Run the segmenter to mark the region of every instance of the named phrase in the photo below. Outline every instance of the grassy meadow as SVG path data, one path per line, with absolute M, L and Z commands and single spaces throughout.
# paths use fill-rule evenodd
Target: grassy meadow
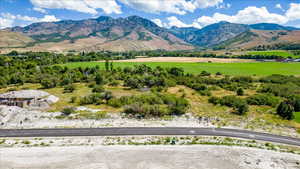
M 165 68 L 168 67 L 179 67 L 184 69 L 186 73 L 190 73 L 197 74 L 202 72 L 200 71 L 207 71 L 213 73 L 220 72 L 227 75 L 250 75 L 265 76 L 274 74 L 291 75 L 300 75 L 300 63 L 290 63 L 268 62 L 262 62 L 240 63 L 192 63 L 158 62 L 139 62 L 141 63 L 133 62 L 118 62 L 114 62 L 114 67 L 122 67 L 120 68 L 128 67 L 140 64 L 145 64 L 151 67 L 155 67 L 160 66 Z M 103 69 L 105 68 L 105 63 L 101 62 L 74 62 L 72 63 L 68 63 L 64 65 L 70 68 L 83 67 L 94 67 L 98 65 Z
M 247 52 L 247 54 L 252 55 L 256 55 L 271 56 L 280 56 L 284 58 L 289 58 L 287 57 L 296 58 L 300 58 L 300 56 L 297 56 L 292 53 L 288 51 L 278 50 L 273 50 L 269 51 L 253 51 Z

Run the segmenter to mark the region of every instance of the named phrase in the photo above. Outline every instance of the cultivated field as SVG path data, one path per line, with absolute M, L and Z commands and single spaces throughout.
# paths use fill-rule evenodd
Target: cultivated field
M 152 62 L 132 62 L 132 60 L 127 60 L 127 62 L 123 62 L 115 61 L 114 64 L 114 68 L 119 67 L 123 68 L 125 67 L 129 67 L 140 64 L 145 64 L 153 68 L 158 66 L 166 68 L 167 67 L 176 67 L 183 68 L 185 72 L 190 73 L 198 74 L 202 72 L 202 71 L 206 71 L 211 73 L 215 73 L 220 72 L 227 75 L 250 75 L 265 76 L 274 74 L 291 75 L 300 75 L 300 63 L 290 63 L 268 62 L 264 62 L 242 63 L 197 63 L 193 62 L 189 63 L 185 62 L 163 61 L 165 62 L 154 60 L 156 58 L 152 58 Z M 83 67 L 91 67 L 100 66 L 103 70 L 105 67 L 105 63 L 101 62 L 74 62 L 72 63 L 68 63 L 64 65 L 70 68 Z M 149 59 L 151 58 L 146 58 Z
M 246 54 L 255 55 L 271 56 L 280 56 L 284 58 L 289 58 L 287 57 L 296 58 L 300 58 L 300 56 L 295 55 L 292 53 L 288 51 L 280 50 L 272 50 L 270 51 L 251 51 L 246 53 Z

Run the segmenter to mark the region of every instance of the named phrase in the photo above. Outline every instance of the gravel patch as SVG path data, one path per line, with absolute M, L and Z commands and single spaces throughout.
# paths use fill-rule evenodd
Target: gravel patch
M 272 151 L 249 148 L 220 146 L 200 145 L 202 146 L 91 146 L 69 147 L 42 147 L 20 148 L 4 148 L 0 149 L 0 169 L 24 168 L 29 169 L 33 168 L 78 169 L 166 169 L 251 169 L 299 169 L 300 156 L 294 154 L 274 152 Z

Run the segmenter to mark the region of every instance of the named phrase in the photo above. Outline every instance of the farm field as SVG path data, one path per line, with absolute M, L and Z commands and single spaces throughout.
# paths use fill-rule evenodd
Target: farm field
M 254 55 L 272 56 L 280 56 L 284 58 L 292 57 L 293 58 L 300 58 L 300 56 L 295 55 L 292 53 L 288 51 L 278 50 L 272 50 L 274 51 L 270 50 L 272 51 L 253 51 L 247 52 L 247 54 Z
M 296 112 L 295 114 L 294 112 L 295 119 L 294 120 L 299 123 L 300 123 L 300 112 Z
M 227 75 L 250 75 L 265 76 L 274 74 L 291 75 L 300 75 L 300 63 L 289 63 L 267 62 L 263 62 L 241 63 L 191 63 L 169 62 L 114 62 L 114 67 L 122 67 L 120 68 L 128 67 L 136 65 L 143 64 L 147 65 L 151 67 L 155 67 L 160 66 L 165 68 L 170 67 L 176 67 L 182 68 L 186 71 L 184 72 L 196 74 L 203 72 L 201 71 L 206 71 L 211 73 L 215 73 L 220 72 Z M 106 63 L 100 62 L 74 62 L 72 63 L 68 63 L 64 65 L 70 68 L 83 67 L 92 67 L 99 66 L 104 69 Z

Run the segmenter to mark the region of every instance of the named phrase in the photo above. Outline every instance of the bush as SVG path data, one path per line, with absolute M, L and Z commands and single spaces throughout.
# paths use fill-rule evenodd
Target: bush
M 64 87 L 64 93 L 71 93 L 76 89 L 75 86 L 76 85 L 70 84 L 72 85 L 68 85 Z
M 62 111 L 62 112 L 64 116 L 68 116 L 73 113 L 75 113 L 75 109 L 72 107 L 66 107 L 68 108 L 64 108 Z
M 243 96 L 244 94 L 244 90 L 241 88 L 240 87 L 237 91 L 237 95 L 239 96 Z
M 94 85 L 96 86 L 93 86 L 92 92 L 95 93 L 101 93 L 105 91 L 103 87 L 104 86 L 98 85 Z
M 293 106 L 295 111 L 298 112 L 300 111 L 300 96 L 298 95 L 299 96 L 292 95 L 294 96 L 291 96 L 288 98 L 290 102 Z
M 245 114 L 248 110 L 249 108 L 247 102 L 244 100 L 235 96 L 225 96 L 221 98 L 214 97 L 210 97 L 209 100 L 209 102 L 215 105 L 219 104 L 223 106 L 226 106 L 234 108 L 235 111 L 233 112 L 239 115 L 241 115 Z
M 265 93 L 270 93 L 276 96 L 287 97 L 288 97 L 295 94 L 299 94 L 300 92 L 300 87 L 292 83 L 288 83 L 290 84 L 265 84 L 261 90 L 259 91 Z
M 174 115 L 178 116 L 183 114 L 186 113 L 189 104 L 187 100 L 183 98 L 178 98 L 172 95 L 164 95 L 156 93 L 151 93 L 153 94 L 147 94 L 136 96 L 124 96 L 118 99 L 113 99 L 109 100 L 108 104 L 114 107 L 120 107 L 125 106 L 125 114 L 132 115 L 135 117 L 143 118 L 156 117 L 161 117 L 165 116 Z
M 57 86 L 57 82 L 58 81 L 49 79 L 45 79 L 41 81 L 41 84 L 44 89 L 46 89 L 55 88 Z
M 75 103 L 77 101 L 77 97 L 76 96 L 73 96 L 72 98 L 71 96 L 70 103 Z
M 281 102 L 277 108 L 277 114 L 283 118 L 289 120 L 293 119 L 294 117 L 293 112 L 294 114 L 294 109 L 292 104 L 291 103 L 287 101 L 282 101 L 284 102 Z
M 92 94 L 88 96 L 82 97 L 80 100 L 80 105 L 94 104 L 98 104 L 97 105 L 102 103 L 102 99 L 101 94 L 97 93 L 98 94 Z
M 246 99 L 248 104 L 253 105 L 265 105 L 274 107 L 277 106 L 280 100 L 276 97 L 272 95 L 268 94 L 258 94 L 251 96 Z

